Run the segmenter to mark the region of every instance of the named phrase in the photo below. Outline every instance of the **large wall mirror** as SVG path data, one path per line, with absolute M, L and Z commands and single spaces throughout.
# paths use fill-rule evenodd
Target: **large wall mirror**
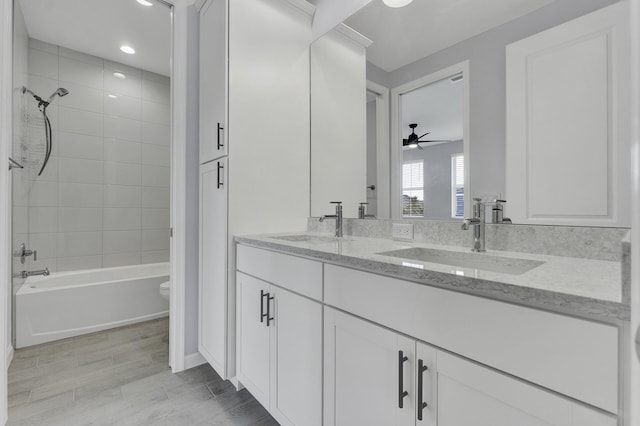
M 469 199 L 476 195 L 484 198 L 505 196 L 506 95 L 505 52 L 508 45 L 602 7 L 603 1 L 587 0 L 583 2 L 543 0 L 487 0 L 481 3 L 473 0 L 450 1 L 446 0 L 414 1 L 402 8 L 389 8 L 380 0 L 372 0 L 343 23 L 372 41 L 366 48 L 366 72 L 358 78 L 363 101 L 364 121 L 356 123 L 362 134 L 347 141 L 359 145 L 356 151 L 341 147 L 342 152 L 362 152 L 363 158 L 351 158 L 346 172 L 337 166 L 312 169 L 312 182 L 333 181 L 344 187 L 353 185 L 347 177 L 356 168 L 364 167 L 358 180 L 357 197 L 340 199 L 352 209 L 345 217 L 355 217 L 358 203 L 368 201 L 368 210 L 379 218 L 453 220 L 468 215 Z M 424 154 L 422 174 L 423 195 L 415 195 L 413 187 L 402 184 L 402 162 L 417 161 L 419 154 Z M 376 105 L 385 89 L 389 93 L 386 146 L 382 147 L 375 128 L 381 127 Z M 441 97 L 415 112 L 408 111 L 413 98 L 415 105 L 423 87 L 425 92 L 443 90 L 449 84 L 452 98 L 446 101 Z M 420 145 L 422 149 L 409 147 L 402 142 L 413 132 L 409 124 L 416 124 L 415 134 L 427 140 L 447 141 Z M 332 212 L 326 200 L 317 203 L 312 183 L 312 216 Z M 457 132 L 451 132 L 450 119 L 443 115 L 457 102 Z M 378 83 L 382 90 L 373 90 L 363 85 L 362 80 Z M 312 130 L 312 156 L 324 148 L 315 144 Z M 312 77 L 311 97 L 319 97 Z M 349 121 L 353 112 L 338 117 Z M 442 158 L 437 167 L 429 162 Z M 334 98 L 335 107 L 341 105 L 339 98 Z M 312 123 L 316 114 L 312 105 Z M 507 213 L 513 204 L 506 203 Z M 335 150 L 331 159 L 339 158 Z M 369 188 L 375 184 L 375 194 Z M 461 76 L 462 80 L 450 81 Z

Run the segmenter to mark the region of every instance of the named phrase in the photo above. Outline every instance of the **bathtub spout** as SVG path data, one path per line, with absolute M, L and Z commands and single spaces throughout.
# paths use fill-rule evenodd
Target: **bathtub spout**
M 48 268 L 46 268 L 42 270 L 28 271 L 20 271 L 14 274 L 15 279 L 16 278 L 20 278 L 25 279 L 30 276 L 34 276 L 39 275 L 47 276 L 51 274 Z

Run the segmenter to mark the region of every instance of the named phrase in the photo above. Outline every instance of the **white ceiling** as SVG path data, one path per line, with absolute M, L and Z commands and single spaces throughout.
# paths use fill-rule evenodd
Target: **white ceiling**
M 407 6 L 400 8 L 391 8 L 384 5 L 381 0 L 373 0 L 344 23 L 370 39 L 374 42 L 367 50 L 367 60 L 389 72 L 446 48 L 531 12 L 552 2 L 554 0 L 415 0 Z
M 430 132 L 423 140 L 447 140 L 454 141 L 463 139 L 463 81 L 453 82 L 447 78 L 402 95 L 400 100 L 402 133 L 404 139 L 412 132 L 408 124 L 417 123 L 416 134 L 419 136 L 425 133 Z M 420 145 L 424 148 L 436 145 L 436 143 L 429 143 Z
M 171 39 L 170 10 L 167 6 L 157 3 L 150 7 L 142 6 L 133 0 L 20 0 L 28 32 L 30 37 L 103 58 L 168 76 L 170 72 Z M 133 56 L 120 52 L 119 47 L 126 44 L 133 47 L 137 51 Z

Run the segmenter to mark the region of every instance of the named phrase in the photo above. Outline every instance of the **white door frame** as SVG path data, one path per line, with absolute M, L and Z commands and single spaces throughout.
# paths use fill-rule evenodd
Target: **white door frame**
M 0 424 L 6 424 L 8 413 L 7 371 L 10 360 L 6 353 L 10 343 L 10 337 L 8 331 L 10 324 L 9 318 L 11 311 L 10 305 L 11 301 L 8 295 L 11 291 L 11 238 L 7 237 L 11 235 L 11 192 L 10 187 L 11 177 L 8 167 L 8 159 L 12 144 L 12 75 L 13 65 L 12 61 L 13 49 L 13 2 L 8 0 L 0 1 L 0 62 L 1 66 L 0 71 L 0 232 L 3 236 L 0 240 L 0 282 L 2 286 L 0 293 L 0 353 L 4 354 L 4 367 L 0 373 Z
M 171 223 L 173 234 L 170 245 L 171 261 L 170 330 L 170 355 L 169 360 L 173 373 L 185 370 L 186 278 L 186 220 L 187 208 L 198 208 L 186 205 L 186 141 L 188 137 L 187 114 L 187 71 L 189 67 L 187 49 L 189 37 L 188 8 L 192 6 L 193 0 L 162 0 L 172 6 L 172 39 L 171 110 Z M 11 239 L 7 238 L 11 233 L 11 206 L 10 175 L 8 171 L 8 159 L 12 142 L 12 103 L 13 1 L 3 0 L 0 4 L 0 83 L 0 166 L 4 168 L 0 174 L 0 229 L 3 236 L 0 242 L 0 275 L 5 288 L 11 288 Z M 0 349 L 3 353 L 9 346 L 10 337 L 7 332 L 10 322 L 8 318 L 10 311 L 8 291 L 0 291 Z M 5 355 L 4 367 L 0 375 L 0 424 L 5 424 L 7 417 L 7 376 L 8 360 Z
M 182 371 L 193 365 L 185 365 L 186 349 L 186 335 L 187 239 L 187 217 L 189 210 L 198 207 L 187 205 L 187 170 L 189 166 L 187 156 L 188 139 L 191 135 L 188 126 L 188 116 L 193 100 L 188 98 L 188 70 L 197 64 L 189 63 L 190 57 L 189 53 L 194 47 L 189 45 L 190 32 L 197 31 L 197 28 L 189 28 L 189 8 L 193 6 L 193 0 L 163 0 L 172 5 L 172 58 L 171 81 L 171 191 L 170 211 L 172 236 L 170 246 L 171 270 L 169 344 L 169 363 L 174 373 Z
M 390 148 L 389 143 L 389 89 L 372 81 L 366 80 L 366 89 L 376 95 L 375 103 L 376 111 L 376 143 L 377 161 L 376 165 L 377 169 L 376 177 L 377 207 L 377 213 L 376 215 L 378 219 L 390 219 L 390 183 L 389 152 Z
M 391 176 L 391 217 L 395 220 L 402 219 L 401 199 L 402 195 L 401 185 L 402 181 L 402 144 L 398 142 L 402 140 L 401 117 L 400 96 L 419 88 L 457 74 L 462 73 L 464 78 L 461 82 L 463 86 L 463 153 L 465 158 L 464 165 L 465 182 L 464 193 L 464 211 L 465 217 L 469 217 L 469 195 L 471 194 L 469 177 L 470 173 L 469 148 L 470 143 L 469 120 L 470 84 L 469 61 L 467 60 L 440 70 L 428 75 L 406 83 L 391 90 L 391 133 L 390 144 L 391 162 L 390 166 Z
M 631 183 L 632 217 L 631 240 L 632 247 L 631 264 L 631 325 L 629 329 L 630 350 L 623 359 L 629 359 L 629 363 L 623 370 L 629 373 L 624 375 L 630 378 L 630 392 L 624 403 L 630 408 L 625 414 L 629 416 L 624 424 L 630 426 L 640 425 L 640 406 L 637 402 L 640 397 L 640 351 L 636 341 L 637 334 L 640 330 L 640 256 L 637 255 L 637 251 L 640 246 L 640 76 L 640 0 L 631 0 L 630 19 L 631 52 L 630 52 L 632 68 L 631 73 L 632 78 L 631 85 L 631 153 Z

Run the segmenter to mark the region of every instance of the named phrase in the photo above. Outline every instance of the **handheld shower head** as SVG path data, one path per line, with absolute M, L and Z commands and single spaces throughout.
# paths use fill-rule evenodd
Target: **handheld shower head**
M 51 102 L 56 95 L 60 97 L 62 97 L 68 94 L 69 92 L 67 89 L 63 88 L 58 88 L 48 99 L 49 102 Z

